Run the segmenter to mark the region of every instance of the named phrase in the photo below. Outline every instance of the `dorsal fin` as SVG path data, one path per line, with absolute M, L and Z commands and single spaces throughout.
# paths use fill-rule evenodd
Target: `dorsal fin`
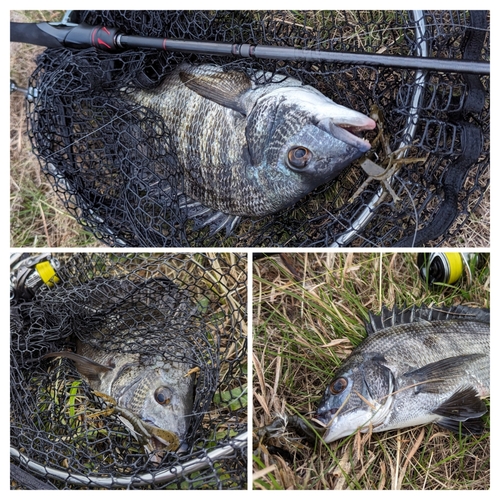
M 439 321 L 458 319 L 462 321 L 474 321 L 488 323 L 490 322 L 490 316 L 489 309 L 472 308 L 467 306 L 458 305 L 458 306 L 445 307 L 436 306 L 431 308 L 424 306 L 413 306 L 400 309 L 396 306 L 391 310 L 384 306 L 380 314 L 376 315 L 371 312 L 369 314 L 369 320 L 365 324 L 366 330 L 368 335 L 387 328 L 405 324 Z

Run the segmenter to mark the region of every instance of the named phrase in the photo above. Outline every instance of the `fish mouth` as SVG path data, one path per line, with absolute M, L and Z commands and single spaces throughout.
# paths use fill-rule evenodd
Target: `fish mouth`
M 314 420 L 318 421 L 319 422 L 326 427 L 328 427 L 332 425 L 336 418 L 339 410 L 339 408 L 331 408 L 333 409 L 324 410 L 320 412 L 317 412 L 314 416 Z
M 337 121 L 333 118 L 324 118 L 317 123 L 318 128 L 330 134 L 337 139 L 355 148 L 364 153 L 371 149 L 371 143 L 358 135 L 367 130 L 373 130 L 376 126 L 375 121 L 368 117 L 363 116 L 363 120 L 358 120 L 356 124 Z
M 189 449 L 188 443 L 183 440 L 179 440 L 179 444 L 177 448 L 173 449 L 170 443 L 166 440 L 157 435 L 151 435 L 150 442 L 154 450 L 161 451 L 166 449 L 170 451 L 174 452 L 178 455 L 182 455 L 187 453 Z
M 177 432 L 170 431 L 159 427 L 149 420 L 144 420 L 145 426 L 150 435 L 149 440 L 154 449 L 159 450 L 167 449 L 168 451 L 179 452 L 182 448 L 188 446 Z

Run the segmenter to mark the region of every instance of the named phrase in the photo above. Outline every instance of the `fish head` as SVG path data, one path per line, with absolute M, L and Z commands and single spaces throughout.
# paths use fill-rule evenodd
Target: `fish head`
M 347 369 L 340 369 L 334 376 L 333 380 L 326 389 L 320 402 L 314 419 L 326 426 L 326 431 L 323 437 L 327 443 L 352 434 L 358 430 L 366 432 L 370 426 L 376 427 L 385 420 L 392 406 L 395 380 L 392 371 L 384 365 L 381 357 L 375 356 Z
M 172 363 L 163 366 L 148 368 L 141 367 L 140 375 L 135 374 L 133 379 L 129 379 L 129 383 L 121 384 L 118 379 L 114 385 L 118 391 L 117 404 L 130 412 L 146 423 L 152 435 L 153 447 L 159 449 L 166 447 L 175 451 L 172 447 L 172 443 L 165 441 L 162 436 L 174 436 L 175 443 L 179 444 L 181 451 L 185 446 L 185 439 L 193 409 L 194 383 L 192 376 L 187 376 L 188 369 L 183 364 Z M 124 370 L 122 376 L 127 377 Z M 131 368 L 136 371 L 137 366 Z
M 257 101 L 248 117 L 246 132 L 250 162 L 261 189 L 267 193 L 275 211 L 285 208 L 296 202 L 317 187 L 334 179 L 349 165 L 368 151 L 371 147 L 370 143 L 357 135 L 360 132 L 373 129 L 376 125 L 372 119 L 358 112 L 337 104 L 311 87 L 302 87 L 279 88 L 263 96 Z

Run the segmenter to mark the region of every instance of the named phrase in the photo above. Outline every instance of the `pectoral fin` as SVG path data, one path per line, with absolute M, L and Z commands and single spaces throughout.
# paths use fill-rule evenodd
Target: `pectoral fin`
M 90 380 L 98 380 L 100 374 L 107 372 L 113 369 L 112 367 L 102 365 L 90 359 L 75 353 L 67 351 L 49 353 L 43 356 L 42 359 L 54 357 L 62 357 L 70 359 L 74 361 L 78 372 L 86 377 Z
M 476 361 L 485 356 L 478 353 L 451 357 L 440 360 L 404 374 L 408 379 L 408 384 L 413 386 L 416 393 L 424 392 L 437 393 L 442 390 L 442 385 L 444 380 L 449 380 L 463 377 L 464 366 L 471 362 Z
M 179 71 L 179 76 L 181 80 L 189 89 L 203 97 L 209 99 L 222 106 L 230 108 L 244 115 L 247 115 L 247 109 L 241 98 L 243 94 L 252 88 L 252 82 L 246 74 L 239 72 L 225 72 L 218 69 L 214 68 L 213 72 L 207 72 L 205 67 L 197 72 L 197 67 L 188 67 Z

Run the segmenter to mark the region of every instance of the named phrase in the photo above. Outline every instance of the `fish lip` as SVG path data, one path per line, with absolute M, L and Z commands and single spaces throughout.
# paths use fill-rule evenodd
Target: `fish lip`
M 176 451 L 177 455 L 184 455 L 188 453 L 189 451 L 189 446 L 187 441 L 183 440 L 182 440 L 179 447 Z
M 189 445 L 187 441 L 181 436 L 177 433 L 173 433 L 179 438 L 179 447 L 172 451 L 179 455 L 186 455 L 189 451 Z M 169 445 L 169 443 L 162 440 L 159 435 L 152 435 L 151 440 L 154 445 L 155 449 L 159 450 L 163 449 Z
M 372 121 L 372 124 L 368 122 L 362 125 L 356 126 L 357 125 L 341 124 L 335 123 L 335 120 L 331 118 L 327 118 L 320 120 L 317 124 L 318 128 L 326 132 L 344 143 L 357 149 L 363 153 L 365 153 L 371 149 L 371 145 L 369 141 L 360 137 L 355 134 L 366 130 L 372 130 L 376 125 L 374 121 L 368 118 L 366 119 Z

